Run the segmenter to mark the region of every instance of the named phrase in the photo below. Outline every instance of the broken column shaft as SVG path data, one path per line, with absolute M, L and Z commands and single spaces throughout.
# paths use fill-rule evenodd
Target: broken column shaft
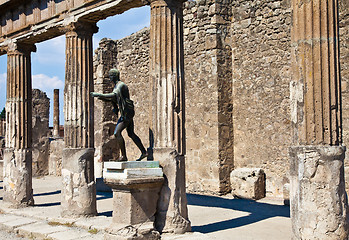
M 63 152 L 62 171 L 63 186 L 62 197 L 62 215 L 92 215 L 96 214 L 96 194 L 93 163 L 94 157 L 94 128 L 93 105 L 93 100 L 89 93 L 93 91 L 93 63 L 92 55 L 93 51 L 92 42 L 92 36 L 98 29 L 94 23 L 77 22 L 68 26 L 66 30 L 66 75 L 64 95 L 65 135 L 64 133 L 65 148 Z
M 8 47 L 7 52 L 8 56 L 7 67 L 7 90 L 6 113 L 6 136 L 5 134 L 6 147 L 4 155 L 4 201 L 9 202 L 17 207 L 29 205 L 33 205 L 32 174 L 32 108 L 31 65 L 31 52 L 36 50 L 34 45 L 15 44 L 11 43 Z
M 54 100 L 53 117 L 53 136 L 55 137 L 59 137 L 59 129 L 60 125 L 59 120 L 59 89 L 54 89 Z
M 339 66 L 338 25 L 337 0 L 331 1 L 310 0 L 310 1 L 293 0 L 292 56 L 293 64 L 293 80 L 290 91 L 291 95 L 291 114 L 293 129 L 293 141 L 295 146 L 290 149 L 291 165 L 290 181 L 291 185 L 290 192 L 292 226 L 293 232 L 293 239 L 348 239 L 347 209 L 347 199 L 345 191 L 344 174 L 344 165 L 345 147 L 341 146 L 342 142 L 342 122 L 340 70 Z

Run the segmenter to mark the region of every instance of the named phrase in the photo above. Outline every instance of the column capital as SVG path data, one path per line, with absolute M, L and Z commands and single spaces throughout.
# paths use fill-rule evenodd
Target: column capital
M 185 0 L 142 0 L 142 2 L 146 4 L 151 6 L 152 7 L 165 7 L 163 6 L 172 7 L 170 6 L 175 7 L 182 6 L 183 2 L 187 1 Z
M 3 50 L 7 52 L 8 55 L 13 54 L 29 54 L 32 52 L 36 52 L 36 48 L 35 44 L 20 43 L 16 42 L 10 42 L 9 44 L 3 47 Z
M 81 21 L 76 21 L 78 22 L 73 22 L 61 28 L 61 31 L 65 33 L 67 36 L 72 35 L 76 35 L 76 34 L 80 35 L 84 35 L 89 36 L 95 34 L 93 33 L 97 33 L 99 28 L 97 26 L 95 22 Z

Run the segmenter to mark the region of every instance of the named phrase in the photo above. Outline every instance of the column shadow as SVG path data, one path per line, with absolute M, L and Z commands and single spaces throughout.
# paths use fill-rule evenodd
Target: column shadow
M 264 203 L 243 199 L 228 199 L 216 196 L 209 196 L 194 194 L 187 194 L 188 205 L 192 205 L 206 207 L 210 207 L 221 208 L 245 212 L 249 212 L 249 215 L 241 217 L 223 221 L 204 225 L 200 226 L 192 226 L 192 231 L 196 232 L 205 233 L 209 233 L 228 229 L 235 228 L 247 225 L 261 221 L 269 218 L 276 217 L 283 217 L 290 218 L 290 210 L 289 206 Z

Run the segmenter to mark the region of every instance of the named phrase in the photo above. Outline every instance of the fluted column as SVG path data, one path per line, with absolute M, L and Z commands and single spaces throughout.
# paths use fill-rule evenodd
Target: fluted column
M 59 115 L 60 115 L 59 112 L 60 112 L 59 107 L 59 89 L 54 89 L 54 100 L 53 117 L 53 136 L 55 137 L 59 137 L 59 126 L 60 128 Z
M 290 175 L 291 187 L 290 192 L 293 239 L 348 239 L 347 207 L 347 198 L 345 193 L 344 174 L 344 165 L 345 147 L 341 146 L 342 142 L 341 80 L 339 63 L 338 4 L 337 0 L 324 1 L 320 0 L 293 0 L 292 55 L 293 80 L 290 86 L 291 114 L 293 129 L 293 139 L 294 147 L 290 148 L 291 164 L 291 171 Z
M 63 154 L 62 171 L 63 184 L 62 215 L 91 215 L 96 214 L 96 192 L 94 178 L 93 160 L 94 158 L 94 128 L 93 105 L 93 100 L 90 95 L 93 90 L 93 57 L 92 36 L 98 29 L 95 23 L 81 22 L 70 24 L 66 29 L 66 71 L 64 95 L 64 109 L 65 123 L 64 127 L 65 131 L 64 135 L 65 147 Z
M 31 52 L 36 50 L 34 45 L 17 44 L 12 43 L 8 46 L 7 53 L 8 58 L 7 65 L 7 90 L 6 113 L 6 134 L 5 136 L 6 148 L 4 156 L 4 201 L 9 202 L 16 206 L 32 205 L 34 203 L 32 187 L 32 97 L 31 61 Z
M 151 143 L 154 143 L 154 160 L 160 161 L 166 180 L 161 191 L 156 220 L 156 228 L 162 232 L 177 232 L 177 233 L 189 231 L 191 227 L 188 219 L 187 204 L 185 185 L 185 155 L 184 117 L 185 115 L 184 88 L 183 18 L 182 1 L 172 0 L 156 0 L 150 1 L 151 9 L 150 38 L 150 75 L 152 104 L 151 108 L 150 131 Z
M 154 136 L 154 146 L 157 148 L 173 148 L 180 154 L 184 154 L 185 149 L 184 128 L 184 77 L 183 44 L 183 24 L 182 1 L 171 0 L 169 1 L 158 0 L 151 2 L 150 48 L 150 75 L 152 86 L 152 105 L 151 114 L 152 112 L 151 126 Z

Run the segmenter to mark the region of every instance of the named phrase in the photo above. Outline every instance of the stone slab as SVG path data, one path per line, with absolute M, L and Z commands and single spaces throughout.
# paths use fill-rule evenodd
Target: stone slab
M 67 227 L 61 226 L 52 226 L 48 224 L 45 222 L 40 222 L 36 223 L 23 226 L 17 228 L 19 234 L 24 236 L 34 238 L 43 239 L 47 237 L 47 235 L 58 232 L 67 231 L 68 229 Z
M 35 223 L 38 221 L 36 220 L 31 219 L 24 217 L 18 217 L 20 218 L 10 221 L 9 221 L 2 223 L 2 224 L 4 228 L 12 231 L 14 229 L 21 226 L 30 224 Z
M 53 240 L 65 240 L 82 239 L 80 238 L 84 239 L 93 235 L 85 231 L 81 231 L 74 229 L 70 229 L 66 231 L 53 233 L 48 235 L 47 238 L 51 238 Z
M 129 161 L 125 162 L 104 162 L 104 169 L 116 169 L 120 170 L 132 168 L 159 168 L 159 161 Z
M 21 218 L 22 217 L 13 215 L 5 214 L 0 214 L 0 224 L 5 223 L 9 221 L 11 221 L 16 220 Z
M 113 170 L 108 170 L 104 169 L 103 174 L 103 178 L 110 179 L 128 179 L 133 178 L 152 177 L 161 177 L 163 176 L 163 172 L 161 168 L 130 168 L 132 169 L 117 170 L 111 171 Z

